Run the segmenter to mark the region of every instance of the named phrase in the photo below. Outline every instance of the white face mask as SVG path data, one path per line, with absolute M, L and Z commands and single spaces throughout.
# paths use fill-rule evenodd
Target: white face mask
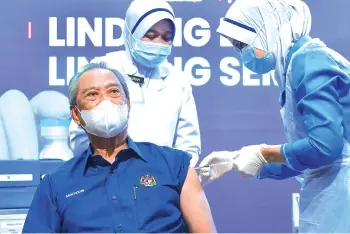
M 128 123 L 128 108 L 127 104 L 116 104 L 108 100 L 104 100 L 93 108 L 89 110 L 83 110 L 79 111 L 83 120 L 87 126 L 82 126 L 87 132 L 91 134 L 99 137 L 108 138 L 114 137 L 120 133 L 127 127 Z

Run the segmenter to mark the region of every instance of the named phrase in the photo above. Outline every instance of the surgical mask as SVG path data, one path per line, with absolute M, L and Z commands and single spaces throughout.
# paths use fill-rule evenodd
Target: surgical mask
M 79 111 L 83 120 L 87 126 L 82 126 L 87 132 L 93 135 L 100 137 L 106 138 L 110 138 L 115 136 L 122 132 L 127 126 L 128 122 L 128 109 L 127 104 L 116 104 L 108 100 L 104 100 L 93 108 L 89 110 L 83 110 Z
M 153 68 L 157 67 L 167 59 L 171 52 L 172 46 L 173 45 L 169 45 L 158 43 L 146 42 L 135 38 L 127 27 L 124 28 L 129 31 L 128 32 L 129 36 L 126 41 L 126 42 L 132 57 L 136 60 L 135 61 L 146 67 Z
M 171 52 L 171 46 L 169 45 L 165 45 L 158 43 L 145 42 L 140 40 L 138 40 L 135 47 L 131 52 L 132 55 L 135 60 L 141 64 L 147 67 L 154 68 L 158 66 L 165 61 Z
M 255 73 L 260 74 L 265 74 L 275 69 L 275 66 L 276 62 L 274 57 L 271 52 L 268 52 L 264 57 L 260 58 L 256 57 L 256 54 L 254 48 L 250 46 L 247 46 L 242 50 L 241 55 L 242 63 L 250 70 Z

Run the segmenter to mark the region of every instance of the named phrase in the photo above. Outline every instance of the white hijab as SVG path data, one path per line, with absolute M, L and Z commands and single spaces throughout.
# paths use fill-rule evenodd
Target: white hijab
M 155 24 L 160 21 L 164 19 L 168 19 L 172 21 L 175 26 L 175 18 L 173 10 L 169 4 L 164 0 L 134 0 L 129 7 L 126 13 L 125 21 L 124 34 L 125 48 L 131 60 L 132 58 L 129 47 L 133 44 L 132 42 L 134 39 L 141 40 L 147 31 Z M 139 73 L 145 77 L 150 78 L 155 75 L 162 77 L 167 76 L 168 74 L 167 60 L 154 69 L 145 67 L 135 61 L 133 61 L 138 70 Z
M 236 0 L 229 9 L 225 17 L 220 23 L 218 30 L 219 33 L 247 44 L 267 52 L 271 52 L 274 56 L 276 60 L 275 77 L 280 87 L 284 85 L 284 75 L 286 67 L 286 58 L 289 50 L 296 40 L 304 36 L 309 35 L 311 28 L 311 14 L 307 5 L 302 0 Z

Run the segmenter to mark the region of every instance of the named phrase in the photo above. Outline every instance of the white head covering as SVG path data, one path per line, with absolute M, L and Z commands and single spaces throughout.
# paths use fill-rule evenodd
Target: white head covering
M 175 27 L 175 18 L 173 10 L 169 4 L 164 0 L 134 0 L 129 7 L 126 13 L 125 22 L 124 35 L 125 45 L 126 49 L 132 59 L 132 57 L 130 54 L 129 45 L 131 45 L 133 39 L 132 36 L 137 40 L 141 40 L 148 30 L 155 24 L 160 21 L 164 19 L 168 19 L 172 21 Z M 145 76 L 154 70 L 150 68 L 145 67 L 140 64 L 134 63 L 137 67 L 140 74 Z M 161 75 L 165 73 L 158 68 L 158 73 Z M 159 65 L 161 66 L 168 61 L 166 61 Z
M 221 34 L 252 46 L 266 52 L 271 52 L 274 56 L 276 60 L 275 75 L 276 79 L 280 86 L 283 85 L 283 75 L 285 71 L 286 59 L 289 49 L 293 45 L 294 41 L 299 39 L 300 37 L 308 35 L 311 29 L 311 14 L 307 5 L 302 0 L 236 0 L 229 9 L 225 17 L 221 22 L 217 32 Z

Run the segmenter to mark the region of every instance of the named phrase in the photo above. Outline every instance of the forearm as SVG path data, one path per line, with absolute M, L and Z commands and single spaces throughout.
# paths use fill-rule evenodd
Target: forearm
M 280 163 L 285 164 L 285 160 L 281 152 L 281 145 L 263 145 L 260 150 L 263 156 L 268 163 Z
M 269 146 L 265 145 L 262 145 L 260 152 L 268 163 L 263 166 L 260 171 L 257 178 L 261 179 L 268 178 L 277 180 L 281 180 L 296 176 L 301 174 L 301 172 L 299 171 L 294 170 L 286 164 L 286 162 L 283 154 L 282 153 L 282 147 L 284 146 L 278 145 L 273 145 Z
M 281 152 L 285 160 L 287 165 L 295 170 L 302 171 L 306 169 L 313 169 L 330 164 L 336 160 L 341 157 L 341 151 L 343 147 L 343 140 L 340 134 L 333 135 L 329 134 L 326 136 L 319 134 L 315 134 L 315 137 L 311 138 L 309 137 L 293 142 L 285 144 L 281 147 Z
M 321 166 L 327 165 L 331 163 L 340 157 L 340 153 L 343 146 L 343 142 L 341 138 L 340 138 L 330 143 L 328 140 L 323 140 L 323 137 L 319 137 L 318 141 L 312 140 L 308 137 L 294 142 L 283 144 L 285 145 L 265 146 L 261 146 L 261 153 L 265 159 L 269 163 L 278 163 L 285 164 L 289 167 L 293 169 L 298 171 L 302 171 L 306 169 L 312 169 L 317 168 Z

